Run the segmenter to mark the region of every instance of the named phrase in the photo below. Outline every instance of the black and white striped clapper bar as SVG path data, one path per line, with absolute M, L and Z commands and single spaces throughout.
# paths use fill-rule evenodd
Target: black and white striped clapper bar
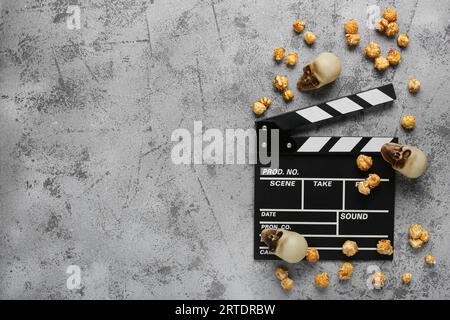
M 271 168 L 269 164 L 262 164 L 258 161 L 255 167 L 255 230 L 254 255 L 255 259 L 277 259 L 260 240 L 261 229 L 270 228 L 280 228 L 298 232 L 306 237 L 309 247 L 318 248 L 322 260 L 347 259 L 342 252 L 342 244 L 347 240 L 353 240 L 358 244 L 359 252 L 349 259 L 368 260 L 388 260 L 394 257 L 377 253 L 376 248 L 378 241 L 385 239 L 394 244 L 394 211 L 395 177 L 393 169 L 381 158 L 380 149 L 385 142 L 398 142 L 396 137 L 364 137 L 296 136 L 301 129 L 327 121 L 331 121 L 372 108 L 388 104 L 394 101 L 396 97 L 393 84 L 380 87 L 305 108 L 257 121 L 255 126 L 259 130 L 279 129 L 279 168 Z M 355 184 L 366 178 L 369 173 L 377 173 L 381 178 L 381 184 L 367 196 L 360 194 Z M 373 158 L 373 165 L 368 172 L 361 172 L 356 165 L 356 157 L 361 153 L 369 155 Z M 258 151 L 264 150 L 273 155 L 269 133 L 266 140 L 258 139 Z

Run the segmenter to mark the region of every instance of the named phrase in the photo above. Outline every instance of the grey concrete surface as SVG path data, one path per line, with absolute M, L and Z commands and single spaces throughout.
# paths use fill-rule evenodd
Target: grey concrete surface
M 304 299 L 425 299 L 450 298 L 449 142 L 450 138 L 449 64 L 450 2 L 445 0 L 385 1 L 309 1 L 155 0 L 147 1 L 113 0 L 95 1 L 13 0 L 1 2 L 0 29 L 0 298 L 65 299 L 225 298 Z M 398 177 L 396 200 L 396 252 L 394 262 L 356 262 L 354 278 L 346 283 L 337 283 L 336 272 L 340 262 L 301 263 L 289 267 L 297 286 L 288 294 L 283 292 L 273 274 L 276 261 L 258 262 L 253 260 L 253 167 L 249 165 L 173 165 L 170 158 L 172 130 L 182 127 L 192 130 L 194 120 L 202 120 L 205 128 L 252 128 L 255 119 L 249 107 L 256 98 L 269 95 L 274 101 L 268 116 L 390 82 L 395 85 L 399 99 L 391 108 L 358 116 L 310 133 L 324 135 L 398 135 L 400 141 L 420 146 L 429 155 L 430 165 L 425 175 L 415 182 Z M 396 47 L 394 42 L 365 27 L 366 7 L 376 3 L 382 8 L 390 4 L 398 9 L 400 30 L 410 35 L 411 45 L 403 51 L 401 64 L 380 76 L 363 56 L 363 48 L 371 39 L 381 44 L 383 52 Z M 288 74 L 293 88 L 303 65 L 318 53 L 330 49 L 343 59 L 343 73 L 334 84 L 316 93 L 303 94 L 294 89 L 296 96 L 293 103 L 287 105 L 272 89 L 271 80 L 275 74 Z M 418 252 L 407 245 L 406 229 L 413 222 L 422 224 L 431 232 L 432 240 Z M 343 22 L 351 17 L 360 21 L 362 44 L 350 51 L 345 44 L 342 31 Z M 299 65 L 291 70 L 273 63 L 271 56 L 276 45 L 299 51 Z M 366 287 L 366 267 L 375 263 L 387 274 L 388 282 L 382 291 L 373 291 Z M 295 18 L 303 18 L 318 37 L 316 44 L 310 48 L 292 31 L 291 24 Z M 70 3 L 81 7 L 81 30 L 69 30 L 66 25 L 66 9 Z M 68 265 L 78 265 L 81 269 L 81 289 L 66 289 Z M 331 286 L 324 290 L 315 289 L 312 279 L 320 270 L 331 273 Z M 414 114 L 417 119 L 417 128 L 407 133 L 398 125 L 402 114 Z M 406 91 L 407 80 L 413 77 L 420 79 L 423 89 L 414 97 Z M 409 287 L 401 285 L 399 277 L 405 270 L 413 273 L 413 281 Z M 422 262 L 425 253 L 436 255 L 438 263 L 433 269 Z

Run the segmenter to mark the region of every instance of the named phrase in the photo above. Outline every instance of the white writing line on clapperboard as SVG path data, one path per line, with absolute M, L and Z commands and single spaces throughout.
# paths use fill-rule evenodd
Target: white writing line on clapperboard
M 285 221 L 260 221 L 260 224 L 283 224 L 302 225 L 335 225 L 338 223 L 334 222 L 303 222 Z
M 267 211 L 288 212 L 353 212 L 360 213 L 358 212 L 377 213 L 389 213 L 389 210 L 364 210 L 366 209 L 351 210 L 321 209 L 286 209 L 266 208 L 262 208 L 264 209 L 260 209 L 260 211 Z
M 304 180 L 302 180 L 301 183 L 302 196 L 301 197 L 301 208 L 304 209 L 304 193 L 303 195 L 304 191 Z
M 388 235 L 339 235 L 319 234 L 303 234 L 304 237 L 312 238 L 316 237 L 320 237 L 339 238 L 388 238 Z
M 337 210 L 336 215 L 336 228 L 335 235 L 338 236 L 339 234 L 339 213 Z M 345 191 L 344 189 L 343 195 L 343 207 L 345 207 Z M 345 188 L 345 182 L 344 184 L 344 188 Z
M 315 247 L 315 249 L 320 250 L 342 250 L 342 247 Z M 377 248 L 359 247 L 358 246 L 358 250 L 363 251 L 373 251 L 377 250 Z M 265 250 L 269 248 L 266 246 L 261 246 L 260 245 L 259 249 Z
M 355 182 L 364 180 L 364 178 L 298 178 L 278 177 L 260 177 L 260 180 L 293 180 L 312 181 L 316 180 L 331 181 L 355 181 Z M 382 182 L 389 182 L 389 179 L 381 179 Z

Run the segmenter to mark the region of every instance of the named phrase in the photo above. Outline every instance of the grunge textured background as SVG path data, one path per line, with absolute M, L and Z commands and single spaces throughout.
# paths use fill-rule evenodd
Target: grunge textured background
M 152 0 L 148 1 L 116 0 L 93 1 L 11 0 L 1 2 L 0 29 L 0 298 L 63 299 L 201 298 L 362 299 L 450 298 L 449 140 L 449 32 L 450 2 L 445 0 L 383 1 L 312 1 Z M 423 177 L 415 182 L 398 176 L 396 200 L 396 251 L 394 261 L 378 264 L 388 277 L 387 286 L 381 291 L 371 291 L 366 286 L 368 262 L 356 262 L 353 280 L 338 284 L 336 273 L 340 262 L 300 263 L 289 268 L 297 286 L 289 295 L 283 292 L 273 274 L 276 262 L 257 262 L 253 260 L 253 167 L 249 165 L 208 165 L 174 166 L 170 159 L 170 133 L 179 126 L 192 130 L 194 120 L 202 120 L 206 128 L 252 128 L 255 119 L 249 107 L 256 98 L 269 95 L 275 101 L 266 115 L 272 115 L 391 82 L 395 85 L 399 99 L 392 107 L 364 114 L 311 132 L 316 135 L 397 135 L 402 142 L 418 145 L 429 155 L 430 167 Z M 402 63 L 380 75 L 361 53 L 370 39 L 380 43 L 385 54 L 396 43 L 365 27 L 366 8 L 368 4 L 391 5 L 398 9 L 400 30 L 410 35 L 410 46 L 402 52 Z M 293 88 L 303 65 L 318 53 L 330 49 L 343 59 L 343 74 L 334 84 L 311 94 L 296 93 L 294 101 L 288 105 L 272 89 L 271 80 L 276 73 L 288 75 Z M 419 251 L 413 251 L 407 243 L 406 228 L 413 222 L 424 225 L 432 234 L 431 242 Z M 275 65 L 270 57 L 276 45 L 299 51 L 299 65 L 293 69 Z M 354 49 L 347 49 L 342 29 L 343 21 L 355 17 L 360 23 L 361 45 Z M 295 18 L 303 18 L 319 38 L 311 49 L 292 30 L 291 24 Z M 65 269 L 72 264 L 81 266 L 82 286 L 81 290 L 67 290 Z M 80 5 L 81 11 L 81 30 L 69 30 L 66 25 L 68 4 Z M 330 272 L 332 285 L 323 291 L 313 287 L 313 277 L 320 271 Z M 418 127 L 407 133 L 398 125 L 402 114 L 416 115 Z M 414 96 L 407 92 L 407 80 L 413 77 L 422 81 L 422 90 Z M 422 262 L 426 252 L 436 255 L 438 263 L 433 269 Z M 407 287 L 400 284 L 400 275 L 406 271 L 413 273 L 413 282 Z

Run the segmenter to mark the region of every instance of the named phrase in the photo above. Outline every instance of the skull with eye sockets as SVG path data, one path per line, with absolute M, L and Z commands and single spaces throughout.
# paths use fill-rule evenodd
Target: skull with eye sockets
M 309 63 L 303 68 L 303 74 L 297 83 L 298 89 L 304 91 L 310 90 L 317 89 L 336 80 L 341 72 L 341 64 L 340 60 L 337 56 L 332 53 L 327 52 L 323 52 L 317 56 Z
M 306 256 L 306 252 L 308 248 L 308 244 L 303 236 L 296 232 L 286 230 L 282 229 L 263 229 L 260 235 L 262 243 L 263 241 L 268 247 L 268 249 L 271 254 L 274 254 L 285 261 L 289 263 L 296 263 L 302 260 Z
M 392 168 L 407 177 L 412 178 L 416 178 L 420 176 L 425 172 L 427 165 L 427 158 L 425 154 L 421 150 L 417 148 L 412 146 L 404 145 L 393 143 L 387 143 L 382 146 L 381 151 L 382 156 L 384 160 L 391 164 Z

